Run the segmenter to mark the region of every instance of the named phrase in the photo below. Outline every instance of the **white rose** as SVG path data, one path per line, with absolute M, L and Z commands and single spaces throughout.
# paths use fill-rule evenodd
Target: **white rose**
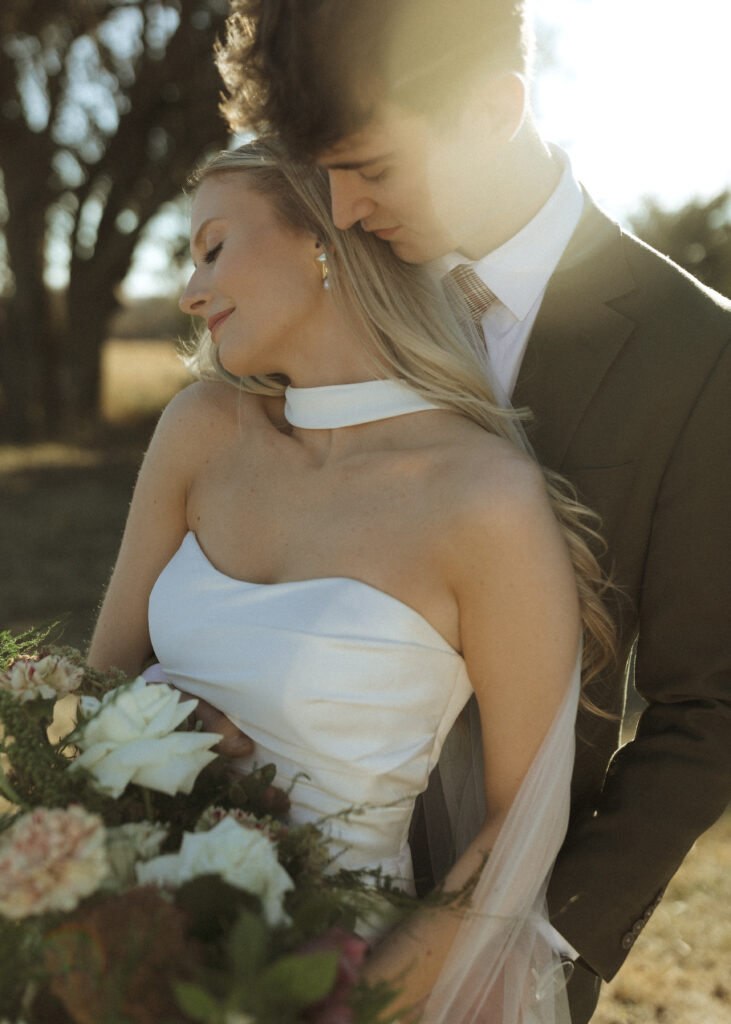
M 172 795 L 178 792 L 189 793 L 200 770 L 217 756 L 208 749 L 221 739 L 220 734 L 197 732 L 174 732 L 197 705 L 197 700 L 180 701 L 180 693 L 167 685 L 148 685 L 143 677 L 139 677 L 130 684 L 118 688 L 106 694 L 101 702 L 93 698 L 81 698 L 81 709 L 94 716 L 83 722 L 69 739 L 84 752 L 72 763 L 71 768 L 84 767 L 93 774 L 100 788 L 114 797 L 118 797 L 130 782 Z
M 283 895 L 294 887 L 291 878 L 278 862 L 274 845 L 262 832 L 242 827 L 231 818 L 226 818 L 210 830 L 202 833 L 185 833 L 179 852 L 159 857 L 137 866 L 137 880 L 141 884 L 177 887 L 200 875 L 217 874 L 227 883 L 258 896 L 261 900 L 265 919 L 270 926 L 287 923 L 288 918 L 283 908 Z
M 119 826 L 108 828 L 106 832 L 106 845 L 110 871 L 108 882 L 109 888 L 117 888 L 135 884 L 135 866 L 138 861 L 144 861 L 158 855 L 163 842 L 167 836 L 167 829 L 148 821 L 125 823 Z

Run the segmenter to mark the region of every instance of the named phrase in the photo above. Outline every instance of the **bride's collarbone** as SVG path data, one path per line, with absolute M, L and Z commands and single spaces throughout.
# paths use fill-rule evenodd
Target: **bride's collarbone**
M 234 482 L 223 477 L 192 489 L 188 502 L 189 524 L 217 560 L 219 567 L 229 575 L 254 582 L 269 583 L 320 576 L 350 576 L 362 579 L 380 589 L 388 589 L 382 582 L 393 578 L 413 579 L 428 570 L 429 553 L 436 551 L 440 525 L 420 491 L 395 477 L 375 487 L 360 477 L 332 479 L 326 487 L 306 476 L 302 479 L 267 475 Z

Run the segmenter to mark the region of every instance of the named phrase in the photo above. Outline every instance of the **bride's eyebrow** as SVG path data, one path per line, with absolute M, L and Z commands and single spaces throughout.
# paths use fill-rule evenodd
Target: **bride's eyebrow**
M 223 220 L 223 218 L 215 216 L 207 219 L 200 225 L 192 242 L 190 248 L 191 256 L 192 258 L 194 253 L 201 245 L 201 241 L 206 228 L 213 222 Z

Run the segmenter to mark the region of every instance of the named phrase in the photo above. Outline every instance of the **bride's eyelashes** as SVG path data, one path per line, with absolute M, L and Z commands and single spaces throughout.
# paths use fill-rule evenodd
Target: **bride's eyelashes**
M 205 252 L 203 259 L 205 263 L 210 264 L 214 262 L 219 254 L 223 246 L 223 242 L 221 242 L 209 250 Z

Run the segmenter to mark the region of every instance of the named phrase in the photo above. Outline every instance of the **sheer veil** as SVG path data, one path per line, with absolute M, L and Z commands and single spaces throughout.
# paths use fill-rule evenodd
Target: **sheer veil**
M 580 656 L 561 706 L 519 790 L 475 888 L 469 908 L 420 1021 L 427 1024 L 571 1024 L 560 961 L 541 929 L 547 920 L 545 894 L 550 873 L 567 828 L 574 753 L 574 727 L 580 687 Z M 443 875 L 449 854 L 459 856 L 477 831 L 485 815 L 478 709 L 474 697 L 463 712 L 472 742 L 464 743 L 464 731 L 455 728 L 446 742 L 438 768 L 440 786 L 433 784 L 424 796 L 424 814 L 436 878 Z

